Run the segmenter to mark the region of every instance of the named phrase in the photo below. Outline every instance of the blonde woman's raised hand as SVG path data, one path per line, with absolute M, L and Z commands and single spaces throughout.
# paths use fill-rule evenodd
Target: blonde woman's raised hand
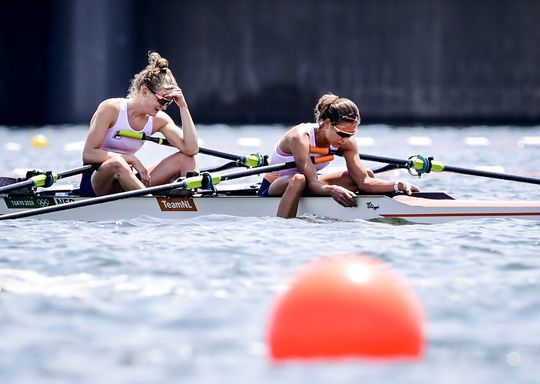
M 164 87 L 164 92 L 163 96 L 173 100 L 175 101 L 179 108 L 183 107 L 187 107 L 187 103 L 184 97 L 182 90 L 177 86 L 170 85 Z

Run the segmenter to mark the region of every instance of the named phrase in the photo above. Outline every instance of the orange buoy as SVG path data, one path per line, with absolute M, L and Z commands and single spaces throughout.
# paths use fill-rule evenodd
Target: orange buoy
M 331 358 L 344 357 L 391 358 L 398 357 L 417 358 L 422 355 L 424 344 L 424 313 L 419 299 L 402 277 L 381 261 L 363 255 L 348 254 L 323 258 L 310 264 L 296 275 L 286 292 L 279 297 L 271 317 L 268 333 L 268 341 L 271 357 L 275 360 L 295 358 Z

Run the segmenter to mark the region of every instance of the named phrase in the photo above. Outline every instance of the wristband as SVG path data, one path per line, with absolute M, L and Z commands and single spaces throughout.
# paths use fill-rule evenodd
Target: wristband
M 400 181 L 398 179 L 394 184 L 394 192 L 396 193 L 400 193 L 399 185 Z

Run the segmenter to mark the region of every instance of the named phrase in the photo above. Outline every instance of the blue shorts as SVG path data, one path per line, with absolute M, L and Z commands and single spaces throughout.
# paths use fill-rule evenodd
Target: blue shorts
M 269 181 L 264 178 L 263 179 L 260 186 L 258 191 L 258 195 L 262 197 L 267 197 L 269 196 L 268 192 L 271 184 Z
M 96 169 L 92 168 L 88 170 L 84 172 L 83 171 L 82 178 L 80 184 L 80 196 L 83 197 L 96 197 L 95 191 L 93 189 L 91 181 L 91 178 L 93 174 Z

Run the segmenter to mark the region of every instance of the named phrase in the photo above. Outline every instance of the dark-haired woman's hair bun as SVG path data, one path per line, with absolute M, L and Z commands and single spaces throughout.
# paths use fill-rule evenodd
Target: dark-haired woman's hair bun
M 328 118 L 333 125 L 337 124 L 341 121 L 351 121 L 359 123 L 360 121 L 360 116 L 358 108 L 351 100 L 337 96 L 331 93 L 328 93 L 321 96 L 314 110 L 315 114 L 315 120 L 318 122 Z

